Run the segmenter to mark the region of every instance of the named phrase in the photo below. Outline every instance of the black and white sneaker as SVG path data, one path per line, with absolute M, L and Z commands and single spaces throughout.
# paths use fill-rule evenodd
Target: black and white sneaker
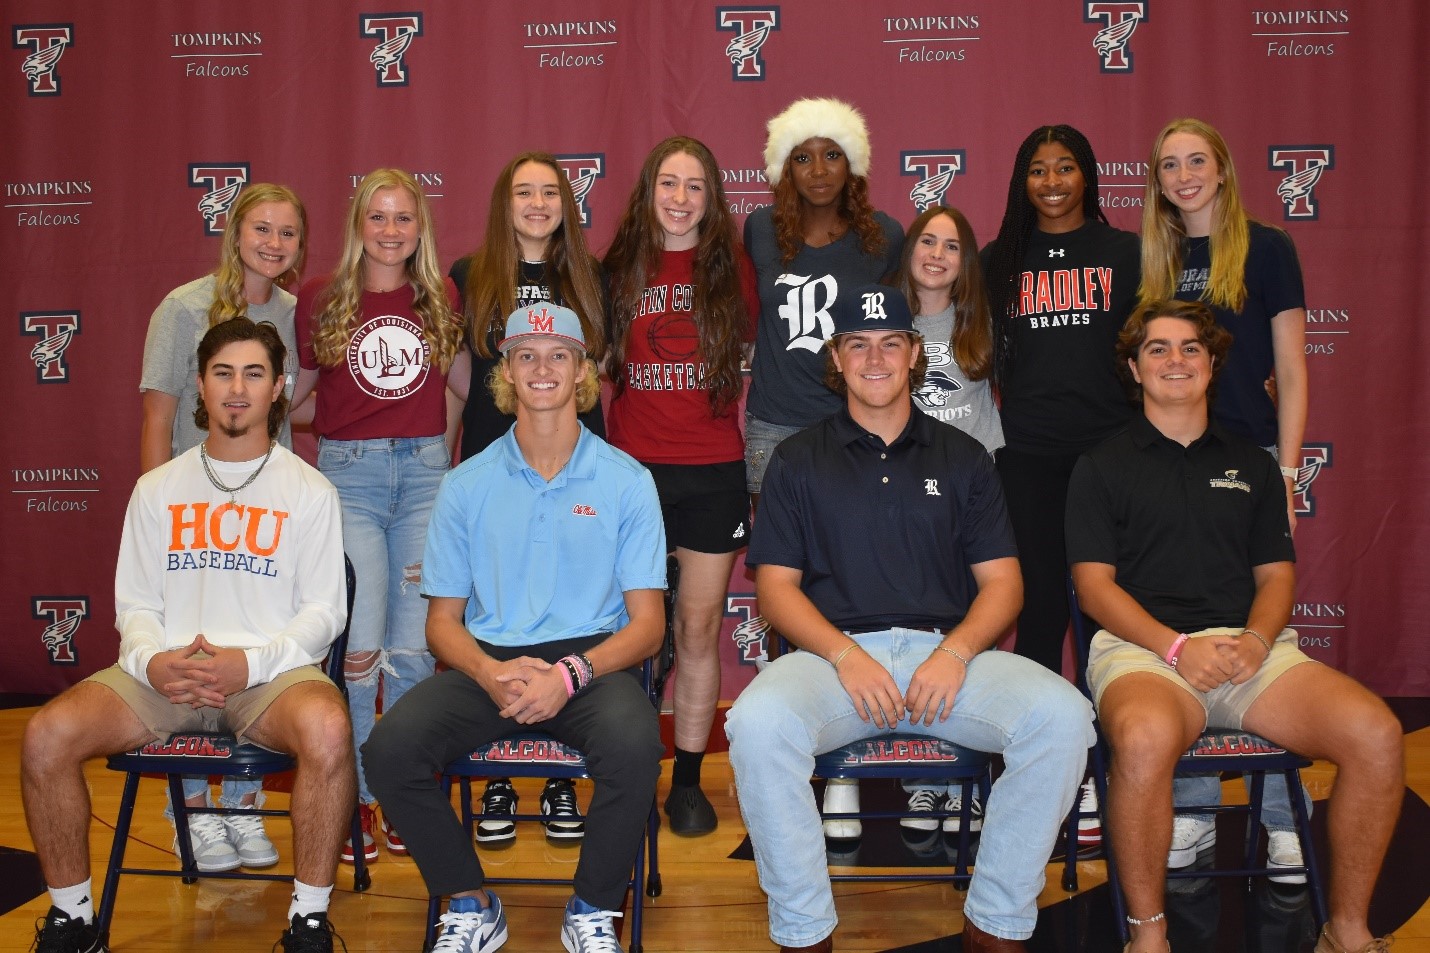
M 508 778 L 489 780 L 482 797 L 482 817 L 477 826 L 476 840 L 478 844 L 489 845 L 502 844 L 515 839 L 515 823 L 511 818 L 516 812 L 519 798 Z
M 570 840 L 584 838 L 584 821 L 576 799 L 574 787 L 570 780 L 552 779 L 546 783 L 541 795 L 541 809 L 548 839 L 557 840 Z
M 36 937 L 31 949 L 36 953 L 107 953 L 107 949 L 93 924 L 81 919 L 70 917 L 57 907 L 52 906 L 44 918 L 37 923 Z
M 334 953 L 333 939 L 336 938 L 345 953 L 347 949 L 345 942 L 336 932 L 324 913 L 294 914 L 289 927 L 274 945 L 273 949 L 277 950 L 280 945 L 285 953 Z

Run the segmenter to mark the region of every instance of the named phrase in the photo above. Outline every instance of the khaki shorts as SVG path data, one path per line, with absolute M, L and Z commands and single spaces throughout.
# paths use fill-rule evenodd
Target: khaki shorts
M 1192 695 L 1206 712 L 1206 727 L 1241 730 L 1244 716 L 1256 699 L 1279 677 L 1297 664 L 1313 661 L 1299 649 L 1297 632 L 1287 627 L 1276 638 L 1270 654 L 1252 678 L 1239 685 L 1226 682 L 1209 692 L 1201 692 L 1194 688 L 1156 653 L 1118 638 L 1105 630 L 1097 631 L 1090 648 L 1087 680 L 1099 708 L 1104 690 L 1116 679 L 1134 672 L 1151 672 L 1169 680 Z M 1192 638 L 1211 635 L 1236 635 L 1245 630 L 1232 627 L 1216 627 L 1189 633 Z
M 192 731 L 227 732 L 242 740 L 247 730 L 284 691 L 302 682 L 317 681 L 333 684 L 316 666 L 305 666 L 282 673 L 271 681 L 239 691 L 227 697 L 225 708 L 219 709 L 205 706 L 195 709 L 186 704 L 176 704 L 147 684 L 135 679 L 116 664 L 85 679 L 113 690 L 149 730 L 163 741 L 176 733 Z

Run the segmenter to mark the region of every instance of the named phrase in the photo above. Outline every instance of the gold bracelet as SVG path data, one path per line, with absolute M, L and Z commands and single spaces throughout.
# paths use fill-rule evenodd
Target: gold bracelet
M 851 643 L 842 650 L 834 659 L 831 664 L 837 670 L 838 666 L 847 654 L 860 646 L 856 642 L 851 640 Z
M 1255 630 L 1247 628 L 1244 628 L 1242 634 L 1251 634 L 1261 643 L 1266 650 L 1268 657 L 1271 652 L 1271 646 L 1263 636 Z
M 965 658 L 954 649 L 941 645 L 937 645 L 936 650 L 942 651 L 953 656 L 961 662 L 967 667 L 971 664 L 969 659 Z

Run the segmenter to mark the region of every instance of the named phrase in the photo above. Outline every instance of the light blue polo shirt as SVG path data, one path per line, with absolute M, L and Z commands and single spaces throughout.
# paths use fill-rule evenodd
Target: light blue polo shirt
M 575 450 L 566 466 L 549 483 L 525 462 L 512 430 L 444 476 L 429 524 L 420 588 L 424 596 L 467 598 L 465 622 L 473 637 L 497 646 L 524 646 L 618 630 L 629 622 L 622 594 L 629 590 L 664 588 L 667 553 L 661 509 L 652 476 L 640 463 L 582 428 Z

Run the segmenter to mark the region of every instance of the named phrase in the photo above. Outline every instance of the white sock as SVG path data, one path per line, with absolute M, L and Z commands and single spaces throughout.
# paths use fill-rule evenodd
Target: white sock
M 92 896 L 92 883 L 89 878 L 80 883 L 69 887 L 48 889 L 52 904 L 72 919 L 81 919 L 88 923 L 94 923 L 95 914 Z
M 323 887 L 309 885 L 295 879 L 293 898 L 287 916 L 290 922 L 295 915 L 325 914 L 329 907 L 330 898 L 333 888 L 331 884 Z

